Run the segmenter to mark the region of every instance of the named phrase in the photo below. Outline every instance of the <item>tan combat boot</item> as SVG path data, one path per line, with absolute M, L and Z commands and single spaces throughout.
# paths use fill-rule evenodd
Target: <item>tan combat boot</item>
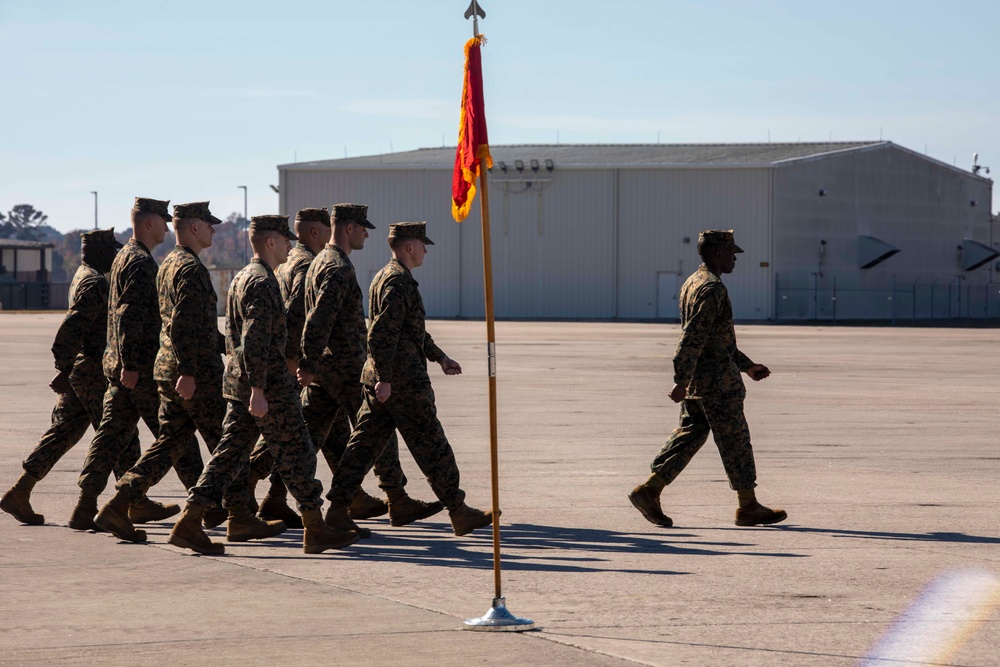
M 185 506 L 179 519 L 172 529 L 168 539 L 168 543 L 183 548 L 191 549 L 199 553 L 210 555 L 221 555 L 225 551 L 223 543 L 212 542 L 202 529 L 201 524 L 204 515 L 207 508 L 203 505 L 195 504 L 188 502 Z
M 628 498 L 631 503 L 643 516 L 646 520 L 656 525 L 670 528 L 673 524 L 671 519 L 663 513 L 660 503 L 660 494 L 665 485 L 664 480 L 654 473 L 646 482 L 636 487 L 628 494 Z
M 444 509 L 443 503 L 436 501 L 429 503 L 411 498 L 403 490 L 396 490 L 389 493 L 389 510 L 390 524 L 395 527 L 404 526 L 416 521 L 430 517 Z
M 277 520 L 281 521 L 290 528 L 303 528 L 300 516 L 288 505 L 286 496 L 273 496 L 269 494 L 261 501 L 257 514 L 261 519 L 270 520 Z
M 279 535 L 287 529 L 286 524 L 281 520 L 266 521 L 258 518 L 245 509 L 229 510 L 226 541 L 233 542 L 245 542 L 256 539 L 263 539 Z
M 342 531 L 334 529 L 323 520 L 320 510 L 306 510 L 302 512 L 302 521 L 305 526 L 303 544 L 303 551 L 308 554 L 317 554 L 329 549 L 341 549 L 355 543 L 359 538 L 358 534 L 353 530 Z M 347 506 L 342 507 L 346 515 Z
M 203 524 L 206 529 L 212 529 L 217 527 L 224 523 L 228 520 L 228 511 L 221 507 L 213 507 L 211 508 L 207 508 L 202 518 Z
M 85 531 L 89 530 L 98 531 L 101 530 L 94 521 L 97 511 L 97 503 L 98 495 L 88 491 L 82 490 L 78 500 L 77 504 L 69 521 L 69 527 L 74 530 Z
M 122 491 L 118 491 L 96 516 L 94 523 L 103 530 L 111 533 L 123 541 L 136 542 L 145 542 L 147 537 L 145 531 L 135 529 L 129 518 L 129 511 L 130 501 L 127 495 Z
M 493 518 L 492 511 L 486 512 L 476 509 L 463 503 L 455 509 L 449 512 L 455 536 L 462 536 L 471 532 L 476 529 L 491 525 Z
M 10 514 L 22 523 L 29 525 L 43 525 L 45 516 L 34 512 L 30 504 L 30 495 L 34 485 L 40 480 L 27 472 L 24 472 L 12 488 L 5 493 L 0 501 L 0 509 Z
M 784 510 L 768 508 L 757 501 L 754 489 L 738 491 L 739 507 L 736 512 L 735 523 L 738 526 L 768 525 L 780 522 L 787 518 L 787 514 Z
M 352 500 L 349 511 L 352 518 L 356 520 L 363 520 L 385 515 L 389 511 L 389 507 L 387 503 L 381 499 L 369 495 L 363 488 L 359 487 Z
M 144 496 L 137 501 L 131 503 L 128 509 L 128 518 L 132 524 L 142 524 L 162 521 L 179 513 L 181 508 L 175 503 L 167 504 L 163 504 Z
M 348 506 L 344 505 L 338 507 L 330 506 L 327 510 L 325 517 L 325 521 L 328 526 L 334 530 L 345 533 L 351 531 L 355 532 L 360 538 L 370 538 L 372 533 L 370 529 L 359 527 L 353 520 L 349 512 Z

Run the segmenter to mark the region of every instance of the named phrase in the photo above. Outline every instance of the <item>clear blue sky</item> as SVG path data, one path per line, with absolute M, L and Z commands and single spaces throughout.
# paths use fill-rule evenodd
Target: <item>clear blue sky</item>
M 462 17 L 468 0 L 188 1 L 0 0 L 0 77 L 5 98 L 0 106 L 0 211 L 28 202 L 50 215 L 50 224 L 63 230 L 93 226 L 93 189 L 100 192 L 100 226 L 125 227 L 135 194 L 180 202 L 209 199 L 220 216 L 243 209 L 242 185 L 248 185 L 250 215 L 276 212 L 277 164 L 455 144 L 461 83 L 462 47 L 473 27 Z M 840 1 L 482 0 L 488 16 L 479 27 L 490 40 L 483 53 L 490 141 L 494 143 L 613 143 L 730 142 L 792 141 L 886 139 L 969 169 L 974 151 L 982 163 L 1000 169 L 1000 131 L 996 121 L 1000 91 L 996 69 L 1000 2 Z

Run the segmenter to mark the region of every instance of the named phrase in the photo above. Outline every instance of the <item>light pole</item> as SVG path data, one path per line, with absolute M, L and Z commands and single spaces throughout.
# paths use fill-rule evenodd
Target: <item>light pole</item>
M 94 196 L 94 229 L 97 230 L 98 228 L 98 191 L 90 191 Z
M 247 197 L 247 186 L 242 185 L 237 187 L 244 190 L 244 223 L 245 227 L 244 232 L 244 254 L 243 261 L 245 265 L 248 260 L 248 228 L 249 222 L 248 218 Z

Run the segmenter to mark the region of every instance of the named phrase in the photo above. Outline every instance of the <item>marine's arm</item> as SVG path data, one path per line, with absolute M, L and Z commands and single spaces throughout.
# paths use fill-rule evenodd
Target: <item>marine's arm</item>
M 297 267 L 291 278 L 291 283 L 287 300 L 285 302 L 285 311 L 287 331 L 287 339 L 284 357 L 297 363 L 301 356 L 301 343 L 304 324 L 306 319 L 305 308 L 305 280 L 309 265 L 305 263 L 302 267 Z
M 301 340 L 301 359 L 299 363 L 299 380 L 302 386 L 308 386 L 319 369 L 319 362 L 329 341 L 334 324 L 341 310 L 348 288 L 339 278 L 339 272 L 325 271 L 317 286 L 317 294 L 315 302 L 306 314 Z
M 155 280 L 151 280 L 144 270 L 143 262 L 136 262 L 127 267 L 121 279 L 121 286 L 115 306 L 118 317 L 118 325 L 114 331 L 117 341 L 122 370 L 120 376 L 121 383 L 128 389 L 134 388 L 138 380 L 138 362 L 146 328 L 150 326 L 149 317 L 150 313 L 156 314 L 158 300 L 155 289 Z
M 385 287 L 379 301 L 379 312 L 371 312 L 371 324 L 368 331 L 367 342 L 376 377 L 376 396 L 382 403 L 391 396 L 392 370 L 401 329 L 409 308 L 405 286 L 389 284 Z
M 712 327 L 720 310 L 719 300 L 724 296 L 724 292 L 708 284 L 699 289 L 687 314 L 688 316 L 680 336 L 673 359 L 674 375 L 674 386 L 670 393 L 671 400 L 678 402 L 686 396 L 686 389 L 692 378 L 699 359 L 712 331 Z

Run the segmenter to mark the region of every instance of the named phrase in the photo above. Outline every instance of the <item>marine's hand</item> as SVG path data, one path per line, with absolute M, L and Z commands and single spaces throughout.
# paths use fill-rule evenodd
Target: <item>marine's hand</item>
M 761 364 L 755 364 L 745 371 L 750 378 L 755 381 L 759 381 L 767 378 L 770 374 L 769 368 Z
M 385 403 L 391 396 L 391 383 L 383 382 L 378 382 L 375 386 L 375 392 L 377 400 L 381 403 Z
M 181 375 L 178 379 L 175 385 L 176 392 L 185 400 L 191 400 L 196 390 L 196 381 L 194 376 L 188 375 Z
M 286 364 L 289 370 L 294 377 L 297 373 L 298 365 L 298 359 L 294 358 L 286 358 Z
M 305 388 L 312 384 L 315 379 L 315 374 L 304 370 L 299 367 L 296 373 L 298 381 L 301 387 Z
M 682 401 L 686 398 L 686 387 L 676 384 L 675 384 L 669 393 L 669 396 L 673 402 L 678 403 Z
M 262 418 L 268 413 L 268 403 L 262 388 L 255 387 L 251 387 L 251 395 L 249 409 L 250 414 L 255 417 Z
M 60 394 L 68 393 L 71 389 L 69 379 L 69 373 L 65 371 L 60 371 L 51 379 L 49 386 L 55 393 Z
M 443 370 L 446 375 L 458 375 L 463 372 L 459 363 L 449 357 L 446 356 L 439 362 Z
M 138 371 L 129 371 L 122 368 L 120 375 L 120 383 L 129 390 L 134 389 L 138 381 L 139 376 Z

